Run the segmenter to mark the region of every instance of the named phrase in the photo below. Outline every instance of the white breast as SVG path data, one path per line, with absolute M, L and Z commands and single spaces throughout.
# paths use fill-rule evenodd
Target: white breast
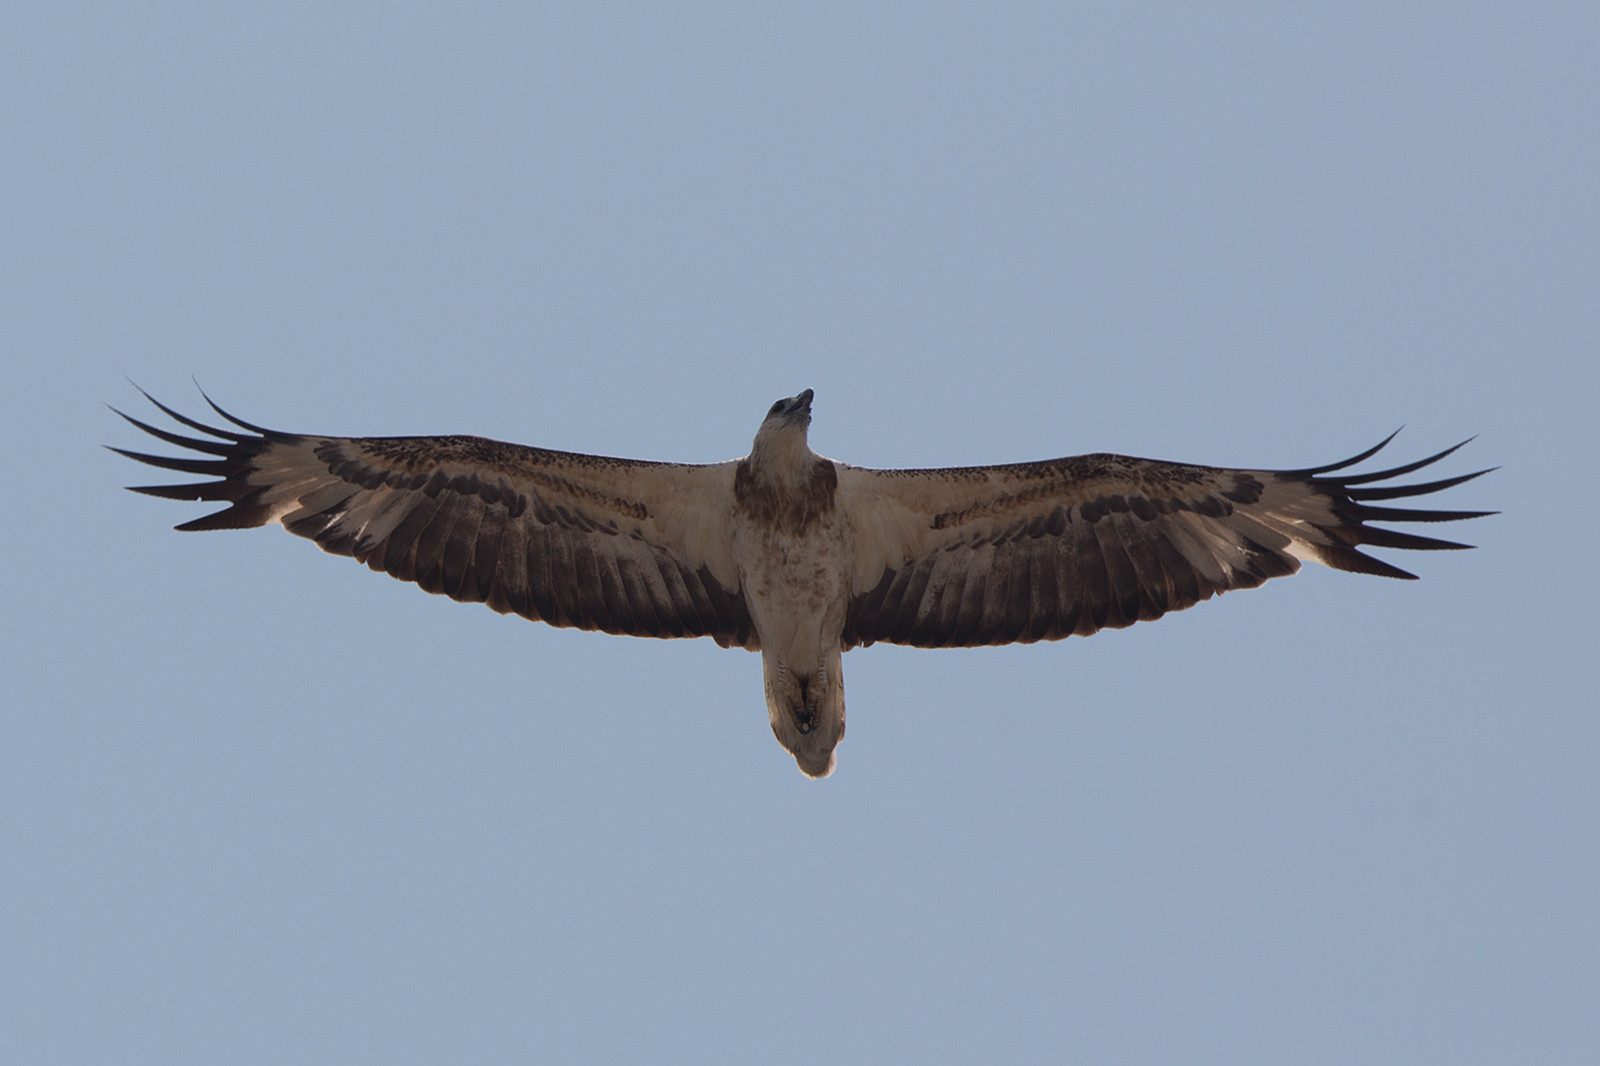
M 791 669 L 808 669 L 821 663 L 827 654 L 838 651 L 850 591 L 846 547 L 841 524 L 831 514 L 811 523 L 802 533 L 786 533 L 748 521 L 736 521 L 731 530 L 731 546 L 752 619 L 764 651 L 776 653 Z

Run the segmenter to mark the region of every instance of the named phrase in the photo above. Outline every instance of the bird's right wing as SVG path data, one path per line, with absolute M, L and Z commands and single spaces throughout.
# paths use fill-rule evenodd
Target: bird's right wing
M 183 530 L 242 528 L 277 523 L 333 553 L 347 555 L 426 590 L 557 625 L 652 637 L 710 636 L 724 646 L 754 647 L 756 641 L 727 544 L 726 517 L 731 511 L 734 464 L 694 465 L 645 462 L 538 449 L 468 436 L 346 438 L 283 433 L 244 423 L 213 405 L 219 415 L 246 432 L 210 426 L 150 400 L 171 418 L 214 439 L 191 438 L 122 415 L 135 426 L 170 444 L 208 456 L 177 458 L 113 449 L 130 458 L 162 468 L 219 479 L 195 484 L 136 487 L 134 491 L 165 498 L 228 502 L 229 508 L 177 526 Z

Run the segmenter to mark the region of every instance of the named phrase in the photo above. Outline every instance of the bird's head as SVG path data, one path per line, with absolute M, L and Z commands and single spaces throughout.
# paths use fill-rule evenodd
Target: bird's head
M 797 426 L 803 434 L 811 420 L 811 403 L 814 394 L 812 389 L 808 388 L 795 396 L 776 401 L 769 410 L 762 424 L 762 431 L 771 427 L 792 428 Z
M 751 455 L 764 463 L 795 464 L 812 457 L 806 441 L 807 431 L 811 421 L 811 405 L 813 390 L 807 389 L 795 396 L 778 400 L 772 405 L 759 428 L 753 444 Z

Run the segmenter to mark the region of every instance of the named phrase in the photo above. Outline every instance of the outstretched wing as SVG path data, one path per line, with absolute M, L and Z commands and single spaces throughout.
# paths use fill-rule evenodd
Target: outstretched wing
M 228 502 L 229 508 L 177 526 L 181 530 L 240 528 L 276 523 L 333 553 L 347 555 L 429 591 L 556 625 L 652 637 L 711 636 L 724 646 L 753 646 L 754 635 L 725 538 L 735 464 L 691 465 L 645 462 L 543 450 L 469 436 L 345 438 L 282 433 L 245 423 L 212 405 L 219 415 L 246 432 L 204 425 L 145 396 L 169 417 L 214 439 L 187 437 L 117 413 L 156 438 L 207 456 L 178 458 L 112 449 L 141 463 L 219 479 L 188 485 L 137 486 L 132 491 L 174 499 Z
M 1464 548 L 1461 544 L 1373 526 L 1369 522 L 1442 522 L 1476 517 L 1494 512 L 1419 510 L 1383 506 L 1379 501 L 1430 493 L 1470 480 L 1487 470 L 1422 484 L 1378 486 L 1374 483 L 1413 472 L 1453 453 L 1461 444 L 1417 462 L 1362 476 L 1334 474 L 1376 454 L 1391 438 L 1344 462 L 1299 471 L 1244 471 L 1101 454 L 1009 466 L 892 472 L 838 465 L 840 497 L 854 527 L 853 595 L 843 636 L 845 648 L 881 641 L 927 647 L 985 645 L 1050 640 L 1153 619 L 1233 589 L 1254 587 L 1273 577 L 1294 573 L 1308 559 L 1344 570 L 1404 578 L 1415 576 L 1357 550 L 1362 545 L 1410 549 Z

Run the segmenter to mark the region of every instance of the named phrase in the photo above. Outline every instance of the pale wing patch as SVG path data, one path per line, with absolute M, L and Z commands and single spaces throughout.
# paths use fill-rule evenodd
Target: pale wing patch
M 836 462 L 839 507 L 846 519 L 851 539 L 850 578 L 852 591 L 857 593 L 874 586 L 886 569 L 898 567 L 913 555 L 932 550 L 934 538 L 926 505 L 920 508 L 908 503 L 902 495 L 882 491 L 881 483 L 872 476 L 875 472 Z

